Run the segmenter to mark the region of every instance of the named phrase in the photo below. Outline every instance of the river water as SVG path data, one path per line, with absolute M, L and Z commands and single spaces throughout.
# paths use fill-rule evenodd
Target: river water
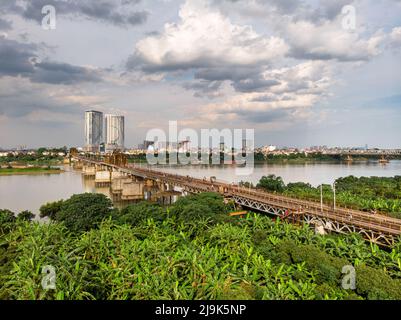
M 390 177 L 401 174 L 401 160 L 396 160 L 384 165 L 374 162 L 355 162 L 351 164 L 339 163 L 321 163 L 296 165 L 292 164 L 256 164 L 252 174 L 248 176 L 237 176 L 235 166 L 209 166 L 162 167 L 157 169 L 182 175 L 188 175 L 199 178 L 215 176 L 219 180 L 229 182 L 247 181 L 257 183 L 262 176 L 272 174 L 282 177 L 285 182 L 308 182 L 315 186 L 324 183 L 333 183 L 336 178 L 352 175 L 359 177 L 364 176 L 377 176 Z M 53 174 L 0 176 L 0 209 L 9 209 L 17 213 L 25 210 L 29 210 L 37 214 L 41 205 L 45 203 L 69 198 L 71 195 L 86 192 L 97 192 L 108 195 L 108 188 L 95 188 L 94 181 L 83 179 L 80 172 L 74 171 L 66 166 L 66 172 L 59 174 Z

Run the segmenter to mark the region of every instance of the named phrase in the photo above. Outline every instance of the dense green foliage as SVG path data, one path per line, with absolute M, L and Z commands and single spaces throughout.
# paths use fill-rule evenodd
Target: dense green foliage
M 48 203 L 40 207 L 40 217 L 43 218 L 47 217 L 53 220 L 56 220 L 56 214 L 61 211 L 61 207 L 64 202 L 65 201 L 61 200 L 60 201 Z
M 343 206 L 358 209 L 365 211 L 376 211 L 386 213 L 397 218 L 401 218 L 401 176 L 389 177 L 363 177 L 359 178 L 352 176 L 337 179 L 335 183 L 336 191 L 336 204 Z M 284 184 L 281 178 L 272 175 L 266 177 L 262 177 L 257 187 L 270 192 L 278 192 L 289 196 L 316 201 L 320 201 L 320 186 L 315 188 L 308 184 L 303 182 Z M 334 205 L 334 193 L 333 186 L 327 185 L 323 185 L 323 202 L 330 205 Z
M 57 211 L 53 219 L 57 221 L 63 222 L 68 229 L 75 232 L 87 231 L 98 226 L 103 220 L 111 215 L 113 211 L 113 205 L 110 199 L 102 194 L 88 193 L 75 195 L 60 204 L 60 211 Z M 57 207 L 58 203 L 57 203 L 52 206 Z M 42 212 L 44 212 L 44 208 L 42 207 Z M 49 217 L 52 217 L 51 213 Z
M 14 228 L 15 224 L 16 218 L 13 212 L 9 210 L 0 210 L 0 235 L 1 235 L 8 232 Z
M 52 222 L 43 224 L 15 219 L 10 211 L 0 211 L 0 299 L 401 299 L 401 243 L 387 252 L 367 243 L 357 235 L 339 236 L 319 236 L 306 226 L 299 227 L 257 215 L 250 215 L 245 219 L 229 217 L 226 213 L 232 208 L 218 195 L 205 193 L 180 199 L 177 203 L 167 208 L 149 203 L 140 203 L 121 210 L 113 210 L 104 196 L 77 195 L 65 201 L 42 206 L 42 213 L 53 218 Z M 45 290 L 41 288 L 42 268 L 47 265 L 54 266 L 56 271 L 56 290 Z M 346 290 L 341 287 L 343 265 L 353 265 L 356 269 L 356 290 Z M 88 217 L 93 218 L 96 223 L 88 223 Z
M 281 177 L 276 177 L 276 176 L 272 174 L 272 175 L 262 177 L 257 185 L 257 188 L 261 188 L 267 190 L 271 192 L 282 192 L 284 191 L 286 186 Z
M 26 210 L 21 212 L 20 212 L 17 217 L 17 219 L 19 219 L 25 221 L 31 221 L 36 216 L 31 212 Z

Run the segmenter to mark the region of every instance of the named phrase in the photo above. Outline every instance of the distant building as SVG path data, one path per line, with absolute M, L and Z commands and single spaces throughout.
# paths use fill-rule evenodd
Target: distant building
M 124 116 L 113 115 L 111 114 L 105 114 L 105 137 L 106 151 L 120 150 L 124 150 L 125 134 L 125 125 Z
M 85 112 L 85 150 L 89 152 L 98 152 L 103 139 L 103 113 L 101 112 L 91 110 Z
M 260 152 L 265 155 L 267 155 L 267 154 L 276 152 L 277 148 L 276 146 L 268 145 L 269 146 L 264 146 L 258 149 L 258 152 Z

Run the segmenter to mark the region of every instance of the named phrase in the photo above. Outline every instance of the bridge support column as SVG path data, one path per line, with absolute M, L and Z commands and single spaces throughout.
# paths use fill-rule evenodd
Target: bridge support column
M 103 187 L 110 186 L 111 182 L 111 172 L 108 170 L 96 170 L 95 177 L 95 187 Z

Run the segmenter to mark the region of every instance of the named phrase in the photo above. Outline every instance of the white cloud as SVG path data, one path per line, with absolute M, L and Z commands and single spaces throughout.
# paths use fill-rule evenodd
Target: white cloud
M 283 24 L 283 32 L 287 41 L 291 47 L 291 55 L 297 58 L 304 59 L 317 59 L 328 60 L 332 59 L 340 61 L 355 61 L 368 60 L 380 53 L 380 45 L 385 38 L 385 35 L 379 31 L 373 35 L 367 38 L 362 38 L 358 31 L 351 32 L 342 28 L 341 19 L 339 18 L 332 21 L 328 20 L 320 24 L 315 24 L 310 21 L 303 20 L 294 22 L 293 21 Z
M 390 42 L 391 46 L 396 47 L 400 47 L 401 45 L 401 27 L 394 27 L 390 35 Z
M 266 37 L 257 34 L 251 26 L 242 26 L 233 24 L 230 20 L 217 10 L 211 8 L 206 1 L 196 0 L 188 0 L 181 8 L 179 12 L 180 21 L 176 23 L 166 24 L 161 35 L 147 37 L 136 44 L 136 56 L 148 67 L 158 69 L 181 69 L 203 67 L 217 67 L 223 65 L 247 66 L 258 64 L 265 64 L 286 54 L 288 48 L 283 39 L 274 36 Z
M 273 86 L 264 92 L 253 92 L 235 95 L 222 102 L 210 103 L 201 108 L 196 115 L 204 119 L 204 122 L 211 121 L 223 123 L 229 119 L 232 121 L 243 119 L 250 123 L 277 121 L 295 121 L 296 118 L 301 119 L 312 115 L 310 109 L 314 105 L 329 95 L 329 87 L 333 84 L 332 73 L 332 69 L 329 64 L 323 61 L 310 61 L 293 66 L 263 72 L 264 79 L 272 79 L 280 83 Z

